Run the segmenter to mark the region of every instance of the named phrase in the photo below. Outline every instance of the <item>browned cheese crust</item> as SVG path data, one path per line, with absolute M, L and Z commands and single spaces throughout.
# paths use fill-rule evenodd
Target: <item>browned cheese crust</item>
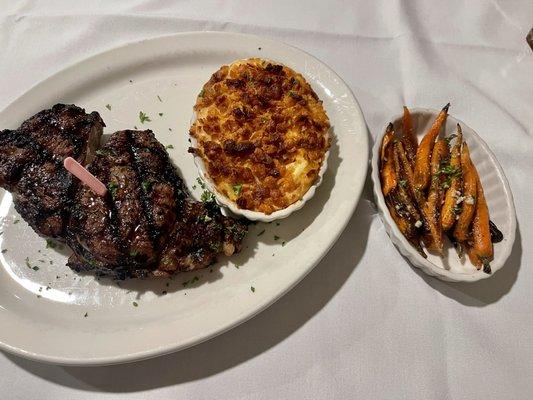
M 218 70 L 204 86 L 198 97 L 195 107 L 196 119 L 189 132 L 196 139 L 197 147 L 189 150 L 202 158 L 209 176 L 213 181 L 218 191 L 237 204 L 239 208 L 262 212 L 268 214 L 285 208 L 300 199 L 316 181 L 330 143 L 329 133 L 330 124 L 321 101 L 302 75 L 285 66 L 256 58 L 235 62 Z

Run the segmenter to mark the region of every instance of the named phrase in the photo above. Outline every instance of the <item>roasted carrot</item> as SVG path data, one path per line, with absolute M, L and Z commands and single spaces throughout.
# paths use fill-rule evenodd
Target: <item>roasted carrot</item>
M 439 218 L 439 212 L 441 205 L 443 193 L 442 184 L 442 178 L 440 172 L 441 166 L 445 160 L 447 160 L 449 154 L 447 141 L 440 139 L 434 146 L 431 159 L 431 173 L 432 175 L 431 184 L 427 200 L 424 206 L 425 211 L 424 215 L 429 226 L 431 235 L 431 242 L 427 244 L 429 249 L 441 253 L 443 249 L 443 244 L 442 229 Z
M 447 114 L 450 104 L 448 103 L 441 111 L 424 137 L 418 147 L 415 159 L 414 172 L 415 185 L 418 190 L 425 190 L 429 184 L 431 172 L 430 169 L 430 162 L 433 148 L 436 140 L 446 120 Z
M 457 123 L 457 138 L 451 152 L 450 163 L 450 168 L 452 171 L 452 175 L 448 179 L 448 187 L 446 191 L 441 213 L 441 225 L 443 230 L 446 231 L 450 230 L 455 222 L 456 216 L 460 213 L 460 209 L 462 200 L 461 164 L 462 131 L 461 127 Z
M 392 143 L 394 136 L 394 132 L 392 123 L 390 123 L 383 138 L 380 153 L 381 158 L 380 161 L 380 170 L 382 189 L 383 195 L 386 196 L 397 186 L 397 177 L 394 169 L 393 148 Z
M 422 192 L 415 188 L 414 177 L 412 167 L 408 159 L 402 142 L 397 142 L 399 157 L 404 178 L 405 178 L 402 184 L 405 183 L 408 191 L 420 208 L 425 201 L 425 200 Z
M 414 162 L 416 155 L 418 144 L 415 132 L 414 131 L 413 124 L 410 112 L 408 108 L 404 105 L 403 110 L 402 127 L 402 131 L 401 140 L 406 151 L 408 160 L 409 159 L 410 162 Z
M 390 196 L 386 202 L 391 216 L 393 220 L 394 220 L 400 231 L 413 247 L 425 258 L 427 257 L 420 244 L 419 237 L 419 231 L 416 226 L 410 218 L 399 214 L 395 207 L 395 201 L 393 196 Z
M 476 176 L 477 190 L 477 198 L 474 218 L 472 224 L 472 236 L 471 245 L 468 251 L 468 254 L 471 262 L 475 265 L 478 270 L 482 267 L 485 272 L 490 273 L 490 262 L 493 258 L 493 246 L 491 238 L 489 212 L 481 182 L 474 166 L 474 172 Z
M 401 142 L 395 142 L 393 148 L 394 146 L 394 152 L 393 156 L 394 162 L 395 173 L 398 178 L 398 184 L 396 190 L 397 195 L 398 199 L 406 210 L 410 214 L 414 221 L 418 221 L 421 220 L 421 216 L 415 203 L 413 199 L 407 189 L 407 181 L 405 173 L 401 166 L 400 157 L 400 150 Z
M 463 194 L 462 209 L 456 221 L 453 236 L 460 242 L 465 242 L 469 237 L 469 228 L 473 218 L 476 207 L 477 184 L 476 179 L 476 173 L 475 168 L 471 160 L 468 146 L 466 142 L 464 142 L 462 147 L 461 156 L 461 166 L 463 185 Z

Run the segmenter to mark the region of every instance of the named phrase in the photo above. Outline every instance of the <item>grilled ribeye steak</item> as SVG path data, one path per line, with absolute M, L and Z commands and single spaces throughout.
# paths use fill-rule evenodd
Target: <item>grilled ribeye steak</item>
M 72 105 L 57 104 L 51 108 L 40 112 L 27 120 L 16 130 L 5 130 L 0 132 L 0 186 L 12 192 L 15 208 L 36 232 L 42 235 L 64 240 L 73 193 L 78 183 L 63 167 L 62 163 L 65 157 L 71 156 L 83 164 L 91 160 L 94 150 L 99 144 L 104 124 L 98 113 L 86 114 L 82 108 Z
M 93 271 L 101 275 L 109 275 L 119 278 L 149 276 L 165 276 L 175 272 L 191 270 L 204 267 L 214 262 L 217 255 L 223 253 L 230 255 L 239 248 L 247 229 L 244 223 L 223 216 L 214 201 L 197 202 L 192 199 L 162 145 L 155 138 L 151 131 L 139 131 L 127 130 L 114 133 L 104 147 L 97 151 L 97 157 L 87 168 L 108 187 L 108 196 L 98 197 L 87 186 L 80 186 L 76 194 L 70 220 L 67 242 L 74 252 L 67 264 L 76 271 Z

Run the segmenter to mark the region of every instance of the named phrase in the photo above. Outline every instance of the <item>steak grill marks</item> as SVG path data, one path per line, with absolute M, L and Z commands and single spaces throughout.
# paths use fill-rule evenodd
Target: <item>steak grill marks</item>
M 77 183 L 63 167 L 62 163 L 65 157 L 70 156 L 83 163 L 91 156 L 92 148 L 99 142 L 104 124 L 98 113 L 86 114 L 84 110 L 74 105 L 57 104 L 51 109 L 42 111 L 27 120 L 16 130 L 7 130 L 0 133 L 0 185 L 13 193 L 15 208 L 37 233 L 63 240 L 65 236 L 65 230 L 72 198 Z
M 98 146 L 104 124 L 97 113 L 87 114 L 80 107 L 57 105 L 33 116 L 17 130 L 0 132 L 0 186 L 12 191 L 16 209 L 37 233 L 67 241 L 74 252 L 67 264 L 76 271 L 92 271 L 99 275 L 109 275 L 119 278 L 153 275 L 166 276 L 178 271 L 197 269 L 210 265 L 222 251 L 228 256 L 239 249 L 247 229 L 246 224 L 223 216 L 215 204 L 197 202 L 191 198 L 162 144 L 156 140 L 151 131 L 124 131 L 113 133 L 106 145 L 96 152 L 97 157 L 87 168 L 108 187 L 108 195 L 104 197 L 97 196 L 86 186 L 78 183 L 63 167 L 62 162 L 69 155 L 82 164 L 87 164 Z

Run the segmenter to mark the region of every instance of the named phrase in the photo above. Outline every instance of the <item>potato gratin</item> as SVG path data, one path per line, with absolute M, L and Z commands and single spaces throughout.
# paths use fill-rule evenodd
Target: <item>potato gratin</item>
M 257 58 L 240 60 L 219 69 L 204 86 L 198 97 L 195 107 L 196 119 L 189 132 L 196 140 L 196 148 L 190 148 L 191 152 L 202 158 L 209 176 L 220 193 L 236 203 L 239 208 L 270 214 L 287 207 L 301 198 L 316 181 L 330 143 L 329 132 L 330 124 L 321 101 L 302 75 L 285 66 Z

